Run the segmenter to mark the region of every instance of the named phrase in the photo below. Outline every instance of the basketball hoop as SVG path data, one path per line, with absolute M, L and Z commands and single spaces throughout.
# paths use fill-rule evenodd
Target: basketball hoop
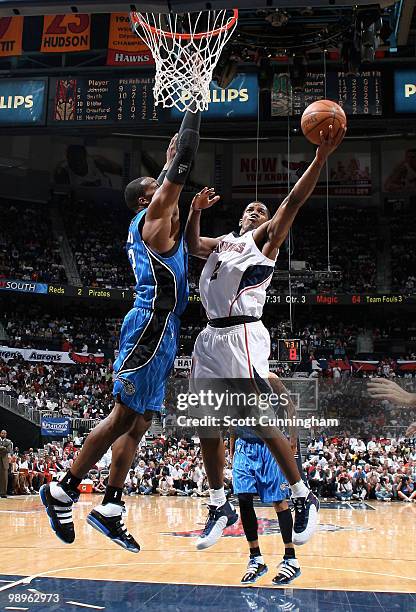
M 207 110 L 210 96 L 210 85 L 214 68 L 226 43 L 230 38 L 237 24 L 238 9 L 181 14 L 160 14 L 131 12 L 130 17 L 133 29 L 151 50 L 156 66 L 155 84 L 153 89 L 155 104 L 161 104 L 165 107 L 175 107 L 182 112 L 189 111 Z

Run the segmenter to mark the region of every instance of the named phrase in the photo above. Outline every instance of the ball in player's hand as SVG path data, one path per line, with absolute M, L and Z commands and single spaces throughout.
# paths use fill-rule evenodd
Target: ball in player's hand
M 321 130 L 327 137 L 329 125 L 333 125 L 333 135 L 335 136 L 340 128 L 347 125 L 346 115 L 341 107 L 335 102 L 328 100 L 318 100 L 309 105 L 302 114 L 301 123 L 302 132 L 307 139 L 312 143 L 318 145 L 321 143 L 320 134 Z

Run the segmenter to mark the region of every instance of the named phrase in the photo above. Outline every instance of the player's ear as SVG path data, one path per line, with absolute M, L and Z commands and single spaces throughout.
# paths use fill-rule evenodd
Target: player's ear
M 239 221 L 239 227 L 241 227 L 243 222 L 242 217 Z

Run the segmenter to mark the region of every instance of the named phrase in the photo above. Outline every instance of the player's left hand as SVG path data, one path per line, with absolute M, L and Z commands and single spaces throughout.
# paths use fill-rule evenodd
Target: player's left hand
M 416 436 L 416 422 L 414 422 L 408 427 L 405 433 L 405 435 L 407 438 L 411 438 Z
M 166 154 L 166 160 L 167 164 L 171 164 L 170 163 L 174 158 L 176 154 L 177 143 L 178 137 L 178 133 L 176 133 L 172 138 L 169 144 Z
M 346 133 L 346 126 L 342 125 L 339 129 L 335 135 L 335 133 L 332 125 L 330 125 L 328 129 L 328 133 L 326 137 L 321 129 L 320 136 L 321 142 L 316 152 L 316 157 L 321 164 L 325 163 L 325 162 L 329 155 L 333 153 L 342 141 Z
M 206 209 L 210 207 L 220 200 L 220 196 L 215 194 L 215 190 L 212 188 L 204 187 L 201 191 L 194 196 L 191 206 L 193 210 L 201 210 Z
M 378 400 L 387 400 L 395 404 L 408 407 L 416 406 L 416 394 L 410 393 L 403 389 L 396 383 L 391 380 L 383 378 L 373 378 L 367 383 L 367 388 L 371 398 Z

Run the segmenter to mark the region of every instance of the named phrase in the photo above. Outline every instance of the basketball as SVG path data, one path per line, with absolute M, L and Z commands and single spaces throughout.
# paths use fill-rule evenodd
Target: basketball
M 317 145 L 320 144 L 320 131 L 323 131 L 326 136 L 330 124 L 334 127 L 334 136 L 341 127 L 347 123 L 346 116 L 342 108 L 336 103 L 330 100 L 318 100 L 309 105 L 302 114 L 301 123 L 302 132 L 307 139 L 312 143 Z

